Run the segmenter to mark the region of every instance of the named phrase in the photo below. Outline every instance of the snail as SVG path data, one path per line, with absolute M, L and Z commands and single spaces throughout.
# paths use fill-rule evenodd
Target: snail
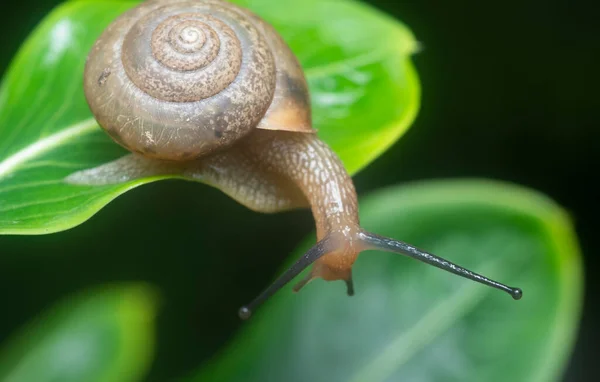
M 352 267 L 359 254 L 367 250 L 377 250 L 403 254 L 466 278 L 507 292 L 515 299 L 522 298 L 522 291 L 494 281 L 406 243 L 368 232 L 359 223 L 357 195 L 352 180 L 337 155 L 319 138 L 312 126 L 309 89 L 300 64 L 290 49 L 273 27 L 248 10 L 222 0 L 149 0 L 124 13 L 105 29 L 90 51 L 84 70 L 84 89 L 88 104 L 98 123 L 114 140 L 132 153 L 107 164 L 74 173 L 66 179 L 71 183 L 92 185 L 113 184 L 147 176 L 176 174 L 200 180 L 219 189 L 250 209 L 265 213 L 310 207 L 315 220 L 317 243 L 260 295 L 237 312 L 242 319 L 247 319 L 259 305 L 311 265 L 311 270 L 292 290 L 298 291 L 314 278 L 345 281 L 348 296 L 354 294 Z

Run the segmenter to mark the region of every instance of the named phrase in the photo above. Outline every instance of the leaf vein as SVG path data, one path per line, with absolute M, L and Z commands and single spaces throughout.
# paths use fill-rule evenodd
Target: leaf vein
M 310 68 L 306 68 L 305 71 L 306 77 L 310 80 L 349 72 L 353 69 L 360 67 L 369 65 L 380 61 L 387 56 L 395 52 L 390 50 L 382 49 L 381 50 L 372 52 L 338 61 L 329 63 L 325 65 Z
M 78 136 L 89 133 L 96 130 L 97 126 L 95 119 L 90 118 L 72 126 L 29 145 L 18 151 L 0 162 L 0 180 L 8 176 L 13 172 L 21 165 L 32 159 L 37 157 L 55 148 L 60 146 Z
M 97 188 L 92 189 L 87 191 L 60 197 L 34 201 L 20 204 L 14 204 L 8 207 L 4 208 L 0 208 L 0 212 L 6 212 L 28 207 L 36 206 L 41 205 L 53 203 L 58 203 L 84 196 L 98 192 Z
M 369 362 L 360 369 L 351 380 L 353 382 L 372 381 L 372 382 L 388 380 L 396 370 L 432 341 L 451 327 L 458 319 L 469 311 L 490 292 L 486 287 L 473 283 L 466 283 L 450 296 L 437 304 L 430 310 L 409 329 L 392 340 L 384 350 L 380 352 Z M 498 273 L 498 258 L 484 262 L 480 269 L 483 274 L 492 269 Z

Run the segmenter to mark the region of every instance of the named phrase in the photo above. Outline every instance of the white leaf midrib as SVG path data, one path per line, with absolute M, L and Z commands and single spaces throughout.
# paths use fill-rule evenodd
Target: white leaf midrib
M 76 124 L 70 126 L 58 132 L 36 141 L 9 156 L 0 163 L 0 180 L 5 178 L 16 170 L 19 166 L 52 150 L 66 143 L 79 136 L 95 131 L 98 126 L 94 118 L 89 118 Z

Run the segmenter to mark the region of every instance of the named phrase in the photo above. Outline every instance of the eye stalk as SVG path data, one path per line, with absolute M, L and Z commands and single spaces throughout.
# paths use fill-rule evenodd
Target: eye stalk
M 330 253 L 332 240 L 329 235 L 312 247 L 285 272 L 281 276 L 250 303 L 240 308 L 238 314 L 242 320 L 248 319 L 256 308 L 292 280 L 310 265 L 329 252 Z M 312 277 L 309 276 L 298 283 L 294 288 L 295 292 L 299 291 L 302 287 L 308 283 Z
M 312 279 L 319 277 L 329 280 L 341 279 L 345 281 L 347 286 L 347 294 L 350 296 L 355 295 L 351 273 L 351 267 L 359 252 L 366 250 L 377 250 L 405 255 L 454 274 L 508 293 L 515 301 L 522 298 L 523 293 L 521 289 L 508 286 L 471 271 L 433 254 L 424 251 L 404 242 L 360 230 L 355 236 L 354 240 L 356 249 L 353 253 L 343 252 L 343 256 L 352 256 L 353 260 L 349 261 L 349 269 L 343 269 L 343 266 L 334 267 L 328 262 L 323 262 L 324 257 L 340 252 L 336 245 L 339 241 L 333 235 L 329 235 L 312 247 L 272 284 L 250 303 L 240 308 L 238 315 L 242 320 L 249 319 L 255 309 L 304 270 L 311 264 L 315 263 L 312 272 L 299 282 L 294 288 L 294 292 L 297 292 Z M 336 278 L 335 275 L 345 275 Z
M 457 265 L 440 257 L 421 250 L 407 243 L 367 232 L 361 232 L 359 235 L 362 242 L 370 249 L 402 254 L 465 278 L 506 292 L 513 297 L 514 301 L 522 298 L 522 290 L 519 288 L 510 287 L 473 272 L 467 269 Z

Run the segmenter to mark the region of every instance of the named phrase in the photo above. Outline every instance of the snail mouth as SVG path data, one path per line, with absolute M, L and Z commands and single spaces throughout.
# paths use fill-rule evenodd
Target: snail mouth
M 350 297 L 354 295 L 354 289 L 352 275 L 351 265 L 348 267 L 335 267 L 328 264 L 328 257 L 333 256 L 337 256 L 337 254 L 334 253 L 330 254 L 326 254 L 315 262 L 310 272 L 300 281 L 293 286 L 293 291 L 297 293 L 298 292 L 311 281 L 320 278 L 327 281 L 343 280 L 346 284 L 347 288 L 347 293 Z M 358 255 L 357 253 L 354 257 Z

